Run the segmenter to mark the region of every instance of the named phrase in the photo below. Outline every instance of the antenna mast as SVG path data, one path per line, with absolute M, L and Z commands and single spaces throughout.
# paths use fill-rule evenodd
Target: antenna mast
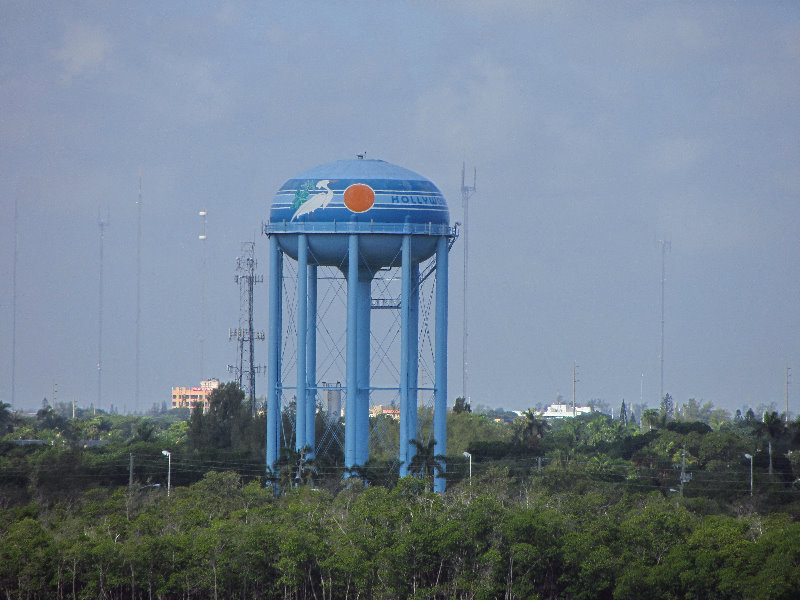
M 98 350 L 97 373 L 97 401 L 96 408 L 100 408 L 102 397 L 102 355 L 103 321 L 103 281 L 104 259 L 104 231 L 110 220 L 108 215 L 104 221 L 100 213 L 98 216 L 99 238 L 99 291 L 98 314 Z
M 476 168 L 473 172 L 473 186 L 466 185 L 465 178 L 465 163 L 462 163 L 462 173 L 461 190 L 464 221 L 462 234 L 464 239 L 463 278 L 463 306 L 462 345 L 462 396 L 465 403 L 469 404 L 468 389 L 468 244 L 469 240 L 468 229 L 468 202 L 470 198 L 476 191 Z
M 660 347 L 660 353 L 659 357 L 660 363 L 660 390 L 659 403 L 664 397 L 664 325 L 665 321 L 664 317 L 665 279 L 665 261 L 666 253 L 671 250 L 671 241 L 660 240 L 662 255 L 661 276 L 661 324 Z
M 12 353 L 11 376 L 11 405 L 12 409 L 16 408 L 15 396 L 16 356 L 16 328 L 17 312 L 16 308 L 17 302 L 17 273 L 18 251 L 18 199 L 15 195 L 14 210 L 14 236 L 13 259 L 12 284 Z
M 202 233 L 197 237 L 201 242 L 202 252 L 201 275 L 201 329 L 199 341 L 200 351 L 200 381 L 205 380 L 204 351 L 204 344 L 206 333 L 206 318 L 205 314 L 206 310 L 205 306 L 206 268 L 207 211 L 204 208 L 197 213 L 202 219 Z
M 138 411 L 140 406 L 140 327 L 141 305 L 141 230 L 142 204 L 142 170 L 140 166 L 139 170 L 137 208 L 137 245 L 136 268 L 136 293 L 135 344 L 135 391 L 134 412 Z

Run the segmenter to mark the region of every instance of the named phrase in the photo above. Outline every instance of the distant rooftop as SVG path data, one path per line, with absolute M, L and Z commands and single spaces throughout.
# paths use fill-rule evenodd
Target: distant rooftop
M 545 418 L 562 418 L 573 417 L 581 414 L 585 414 L 593 412 L 593 407 L 575 405 L 574 410 L 572 405 L 563 403 L 549 405 L 542 415 Z

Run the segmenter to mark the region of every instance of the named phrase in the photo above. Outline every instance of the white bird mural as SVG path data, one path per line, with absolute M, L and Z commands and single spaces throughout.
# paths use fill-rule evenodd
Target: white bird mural
M 334 180 L 320 180 L 316 185 L 317 189 L 325 190 L 326 191 L 309 196 L 307 200 L 300 205 L 292 217 L 291 221 L 293 221 L 301 216 L 312 212 L 320 208 L 324 209 L 332 200 L 334 196 L 334 191 L 327 186 Z

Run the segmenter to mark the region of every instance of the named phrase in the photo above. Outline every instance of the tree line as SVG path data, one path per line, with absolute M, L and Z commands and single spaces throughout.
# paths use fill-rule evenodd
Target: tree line
M 686 405 L 642 424 L 621 409 L 616 420 L 600 412 L 549 423 L 530 410 L 511 421 L 461 407 L 448 415 L 448 456 L 433 456 L 433 441 L 423 413 L 412 477 L 400 478 L 391 446 L 397 442 L 397 423 L 385 416 L 371 420 L 373 439 L 378 441 L 366 466 L 348 473 L 334 442 L 331 452 L 311 458 L 292 449 L 290 406 L 284 416 L 285 444 L 278 477 L 265 478 L 262 415 L 253 416 L 239 389 L 231 383 L 213 395 L 209 413 L 170 411 L 144 418 L 89 412 L 74 421 L 46 406 L 34 417 L 24 417 L 0 407 L 0 589 L 9 598 L 470 598 L 791 598 L 800 587 L 800 419 L 789 422 L 775 412 L 741 414 L 713 425 L 693 419 Z M 438 496 L 429 491 L 431 475 L 446 467 L 447 493 Z M 334 436 L 341 423 L 318 417 L 318 440 Z M 166 494 L 167 461 L 161 450 L 171 451 L 171 492 Z M 105 445 L 85 445 L 92 436 Z
M 33 503 L 0 512 L 0 588 L 7 598 L 231 598 L 543 598 L 596 599 L 671 598 L 790 599 L 800 587 L 800 523 L 784 511 L 761 516 L 743 502 L 733 514 L 720 514 L 698 499 L 670 497 L 657 492 L 635 493 L 607 482 L 547 473 L 521 481 L 502 468 L 489 468 L 472 481 L 453 486 L 444 496 L 426 491 L 425 481 L 409 475 L 391 488 L 365 485 L 355 478 L 339 492 L 299 485 L 280 495 L 256 481 L 246 484 L 233 472 L 210 472 L 193 485 L 175 487 L 170 496 L 154 489 L 96 488 L 71 501 L 46 508 Z

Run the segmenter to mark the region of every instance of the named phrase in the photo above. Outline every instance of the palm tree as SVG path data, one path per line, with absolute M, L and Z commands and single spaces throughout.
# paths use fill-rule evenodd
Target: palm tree
M 774 411 L 764 413 L 762 423 L 758 424 L 757 431 L 760 437 L 766 438 L 768 445 L 769 463 L 768 474 L 773 475 L 772 443 L 782 436 L 785 431 L 785 424 L 782 418 Z
M 156 434 L 156 428 L 150 420 L 142 420 L 135 426 L 136 434 L 136 440 L 144 442 L 151 442 L 155 440 Z
M 519 439 L 522 445 L 532 448 L 538 445 L 539 441 L 551 426 L 544 420 L 539 418 L 533 410 L 529 409 L 524 412 L 519 420 L 518 429 Z
M 384 460 L 371 458 L 363 465 L 358 465 L 351 467 L 346 471 L 349 477 L 360 479 L 367 485 L 378 485 L 390 487 L 396 482 L 397 470 L 398 464 L 396 459 Z
M 10 411 L 11 405 L 0 401 L 0 434 L 4 434 L 9 430 L 13 420 L 13 413 Z
M 658 427 L 659 425 L 663 425 L 664 419 L 662 419 L 662 413 L 657 409 L 647 409 L 642 412 L 641 418 L 641 422 L 643 426 L 647 423 L 649 430 L 654 426 Z
M 418 475 L 424 478 L 431 476 L 431 478 L 441 475 L 445 472 L 445 456 L 435 454 L 435 446 L 436 442 L 432 437 L 427 444 L 423 444 L 419 439 L 410 439 L 409 441 L 414 447 L 414 456 L 409 465 L 409 473 Z

